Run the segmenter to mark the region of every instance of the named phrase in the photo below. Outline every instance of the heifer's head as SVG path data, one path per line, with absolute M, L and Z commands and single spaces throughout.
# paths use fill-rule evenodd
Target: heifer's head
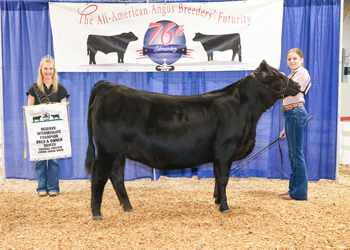
M 283 99 L 284 97 L 297 95 L 300 91 L 300 85 L 296 82 L 290 79 L 282 73 L 273 67 L 267 64 L 265 60 L 263 60 L 258 68 L 253 71 L 252 76 L 263 84 L 269 89 L 273 92 L 280 95 L 279 99 Z
M 135 33 L 131 32 L 127 32 L 129 33 L 124 33 L 125 37 L 126 38 L 130 40 L 130 41 L 134 41 L 138 40 L 138 37 L 133 34 Z
M 195 41 L 199 41 L 205 37 L 206 36 L 200 33 L 195 33 L 195 37 L 191 40 Z

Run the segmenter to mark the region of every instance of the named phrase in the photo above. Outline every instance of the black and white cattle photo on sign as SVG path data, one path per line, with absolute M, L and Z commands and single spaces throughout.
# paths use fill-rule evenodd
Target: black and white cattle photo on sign
M 69 122 L 67 112 L 68 103 L 58 103 L 56 104 L 26 106 L 24 108 L 27 128 L 30 154 L 30 161 L 46 160 L 51 159 L 72 157 L 72 154 L 70 138 Z

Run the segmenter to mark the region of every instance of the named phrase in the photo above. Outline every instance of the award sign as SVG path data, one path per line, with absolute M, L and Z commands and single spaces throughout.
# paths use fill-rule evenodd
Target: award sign
M 67 110 L 68 105 L 64 103 L 56 103 L 58 104 L 35 105 L 22 107 L 24 108 L 27 127 L 28 135 L 30 157 L 30 161 L 46 160 L 51 159 L 71 157 L 72 156 L 71 149 L 69 125 Z

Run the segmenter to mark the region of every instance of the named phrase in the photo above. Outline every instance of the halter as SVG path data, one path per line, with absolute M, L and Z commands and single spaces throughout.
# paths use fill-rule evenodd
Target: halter
M 289 84 L 289 78 L 287 78 L 287 83 L 285 87 L 278 91 L 272 88 L 268 85 L 263 83 L 258 79 L 254 73 L 255 72 L 251 73 L 251 76 L 257 81 L 262 84 L 265 88 L 265 89 L 268 88 L 281 95 L 282 99 L 284 99 L 285 93 L 287 88 Z

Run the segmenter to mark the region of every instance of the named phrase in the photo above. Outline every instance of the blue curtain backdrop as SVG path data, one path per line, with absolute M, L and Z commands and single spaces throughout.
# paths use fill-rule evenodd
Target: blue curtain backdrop
M 284 5 L 282 40 L 282 52 L 280 70 L 286 74 L 290 73 L 286 65 L 286 54 L 289 49 L 297 47 L 304 52 L 305 66 L 310 72 L 313 84 L 308 96 L 306 107 L 310 115 L 314 117 L 309 123 L 305 132 L 305 151 L 309 180 L 335 179 L 338 90 L 338 68 L 340 17 L 340 0 L 285 0 Z M 47 54 L 53 55 L 53 47 L 48 2 L 43 0 L 5 1 L 1 0 L 3 72 L 5 158 L 7 178 L 36 179 L 35 164 L 24 158 L 24 135 L 22 106 L 27 105 L 27 97 L 25 93 L 36 80 L 40 59 Z M 89 178 L 84 168 L 85 155 L 87 144 L 87 131 L 86 126 L 88 101 L 92 86 L 99 80 L 103 79 L 138 89 L 155 92 L 180 95 L 190 95 L 203 93 L 224 87 L 248 75 L 252 71 L 234 71 L 230 72 L 170 72 L 136 73 L 127 72 L 119 73 L 98 73 L 94 72 L 78 73 L 59 73 L 60 83 L 64 85 L 69 93 L 72 145 L 73 157 L 60 160 L 60 179 L 84 179 Z M 286 140 L 281 140 L 280 144 L 282 148 L 284 160 L 283 169 L 281 163 L 281 158 L 277 143 L 231 173 L 231 176 L 244 177 L 289 178 L 290 170 Z M 280 102 L 278 101 L 273 108 L 264 113 L 258 124 L 256 146 L 251 155 L 258 151 L 277 138 L 284 123 L 283 115 L 279 126 L 280 112 Z M 212 163 L 193 169 L 162 171 L 156 171 L 156 179 L 163 175 L 171 177 L 190 177 L 194 176 L 213 178 Z M 132 161 L 127 161 L 125 180 L 133 180 L 139 178 L 153 178 L 152 169 Z M 269 37 L 258 37 L 257 42 L 261 39 L 269 39 Z M 241 163 L 234 162 L 233 167 Z

